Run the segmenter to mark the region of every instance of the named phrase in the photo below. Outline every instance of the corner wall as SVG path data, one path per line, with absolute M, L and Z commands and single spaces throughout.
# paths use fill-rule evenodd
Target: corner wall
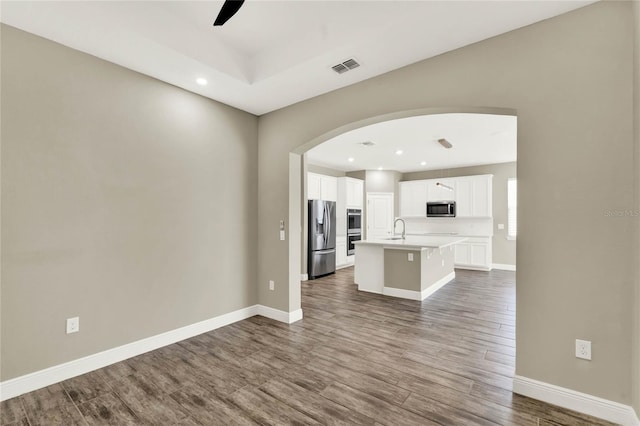
M 633 209 L 634 142 L 632 109 L 633 75 L 633 21 L 630 2 L 598 2 L 593 5 L 435 57 L 259 117 L 259 281 L 271 279 L 288 282 L 289 251 L 277 241 L 278 219 L 288 220 L 288 153 L 309 148 L 309 142 L 349 127 L 350 123 L 365 123 L 373 117 L 390 116 L 397 112 L 450 106 L 471 107 L 488 106 L 517 109 L 518 121 L 519 222 L 517 288 L 517 374 L 624 404 L 631 404 L 631 358 L 633 266 L 636 259 L 632 247 L 633 225 L 632 218 L 607 216 L 602 206 L 617 210 Z M 287 289 L 260 295 L 260 303 L 285 311 L 290 305 Z M 589 363 L 575 358 L 573 349 L 576 337 L 594 342 L 594 359 Z M 543 208 L 553 202 L 554 209 Z
M 2 113 L 1 216 L 2 224 L 1 377 L 3 381 L 257 304 L 257 117 L 42 38 L 1 25 L 1 109 Z M 80 316 L 80 333 L 65 335 L 65 318 Z

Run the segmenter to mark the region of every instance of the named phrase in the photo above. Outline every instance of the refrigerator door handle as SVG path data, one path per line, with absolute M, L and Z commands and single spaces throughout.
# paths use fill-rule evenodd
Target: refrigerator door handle
M 317 250 L 312 253 L 316 254 L 327 254 L 335 252 L 335 249 L 327 249 L 325 250 Z
M 331 210 L 329 204 L 327 204 L 327 221 L 326 234 L 327 242 L 325 243 L 325 247 L 327 246 L 331 235 L 331 219 L 330 221 L 331 215 Z

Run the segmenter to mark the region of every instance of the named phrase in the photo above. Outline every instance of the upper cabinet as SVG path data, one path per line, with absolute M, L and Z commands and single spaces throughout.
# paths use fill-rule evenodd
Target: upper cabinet
M 337 201 L 337 177 L 322 175 L 314 173 L 307 173 L 307 199 L 318 199 L 328 201 Z
M 456 178 L 455 198 L 457 211 L 457 217 L 481 217 L 485 218 L 492 217 L 492 175 L 482 175 L 478 176 L 473 176 Z
M 456 177 L 448 178 L 399 182 L 400 202 L 400 216 L 407 217 L 426 217 L 426 202 L 433 201 L 452 200 L 456 201 L 457 217 L 480 217 L 485 218 L 492 217 L 492 175 L 480 175 L 476 176 Z
M 455 200 L 455 191 L 456 183 L 455 179 L 451 178 L 444 178 L 442 179 L 427 180 L 427 201 L 448 201 Z
M 400 216 L 411 216 L 426 217 L 426 207 L 428 187 L 428 181 L 422 180 L 417 181 L 399 182 L 399 188 Z
M 347 177 L 339 179 L 344 179 L 346 187 L 346 208 L 356 208 L 361 209 L 363 204 L 363 190 L 364 182 L 361 180 Z

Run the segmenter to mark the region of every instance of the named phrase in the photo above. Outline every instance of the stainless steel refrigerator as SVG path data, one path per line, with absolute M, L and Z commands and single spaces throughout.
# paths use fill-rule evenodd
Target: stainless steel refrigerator
M 314 279 L 319 276 L 335 272 L 336 260 L 336 203 L 332 201 L 316 200 L 308 200 L 308 271 L 309 279 Z

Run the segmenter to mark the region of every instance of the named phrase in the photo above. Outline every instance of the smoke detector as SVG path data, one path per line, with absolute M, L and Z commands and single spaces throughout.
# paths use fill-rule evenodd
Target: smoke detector
M 331 67 L 336 73 L 341 74 L 342 74 L 355 68 L 359 67 L 360 65 L 353 57 Z

